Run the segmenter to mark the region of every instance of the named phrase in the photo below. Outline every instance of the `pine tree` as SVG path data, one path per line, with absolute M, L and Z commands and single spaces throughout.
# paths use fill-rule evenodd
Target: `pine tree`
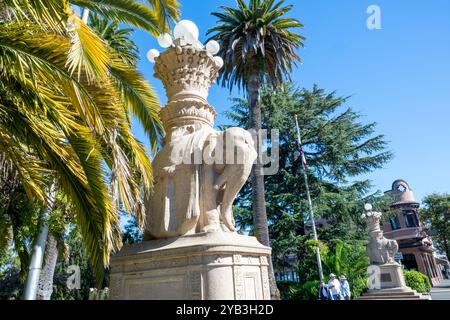
M 383 135 L 374 135 L 376 123 L 362 124 L 360 114 L 345 106 L 349 98 L 337 96 L 335 92 L 327 92 L 315 85 L 312 90 L 298 89 L 292 83 L 283 85 L 280 89 L 263 88 L 261 101 L 263 120 L 263 128 L 279 130 L 279 171 L 274 175 L 265 177 L 266 200 L 272 249 L 275 263 L 278 267 L 283 266 L 289 254 L 297 254 L 299 261 L 308 260 L 301 270 L 315 269 L 313 259 L 309 259 L 305 244 L 309 237 L 304 222 L 308 220 L 309 207 L 306 198 L 304 181 L 302 175 L 302 166 L 296 138 L 295 116 L 298 116 L 299 124 L 302 130 L 304 151 L 307 162 L 307 170 L 316 217 L 319 224 L 319 239 L 331 244 L 336 239 L 344 240 L 365 239 L 365 227 L 359 219 L 365 201 L 381 201 L 377 193 L 370 194 L 371 186 L 370 181 L 358 177 L 381 167 L 393 156 L 387 149 L 387 143 Z M 237 222 L 241 229 L 252 233 L 251 200 L 251 184 L 246 184 L 236 204 Z M 225 114 L 239 126 L 248 127 L 248 103 L 241 99 L 233 99 L 232 110 Z M 267 152 L 271 152 L 272 141 Z M 320 222 L 325 223 L 321 229 Z

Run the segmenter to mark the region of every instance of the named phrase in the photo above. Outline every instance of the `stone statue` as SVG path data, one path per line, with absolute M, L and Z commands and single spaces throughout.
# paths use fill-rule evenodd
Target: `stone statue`
M 370 265 L 367 270 L 368 278 L 368 291 L 364 293 L 357 299 L 366 300 L 428 300 L 429 298 L 423 296 L 410 288 L 406 286 L 406 284 L 401 265 L 395 261 L 395 255 L 399 249 L 397 241 L 385 238 L 380 227 L 380 220 L 382 213 L 372 211 L 372 205 L 366 203 L 365 207 L 366 213 L 362 214 L 361 218 L 367 222 L 369 229 L 369 242 L 367 246 L 367 252 L 370 259 Z
M 367 246 L 367 252 L 370 259 L 371 265 L 396 264 L 395 255 L 398 251 L 399 247 L 398 246 L 397 241 L 388 239 L 384 237 L 383 233 L 380 227 L 380 219 L 382 214 L 378 212 L 371 212 L 371 206 L 367 213 L 363 214 L 362 218 L 366 220 L 369 228 L 369 243 Z
M 216 113 L 213 107 L 206 101 L 210 85 L 216 80 L 220 68 L 216 63 L 212 55 L 205 49 L 190 45 L 182 46 L 178 44 L 164 52 L 156 59 L 155 70 L 155 77 L 163 81 L 169 102 L 160 112 L 166 134 L 163 147 L 153 161 L 154 191 L 146 201 L 147 214 L 145 240 L 175 237 L 213 231 L 234 232 L 235 228 L 232 205 L 238 193 L 248 178 L 257 155 L 252 135 L 247 131 L 240 128 L 231 128 L 222 132 L 213 129 Z
M 111 258 L 110 280 L 111 300 L 270 300 L 269 269 L 271 248 L 263 245 L 254 237 L 238 234 L 235 229 L 232 205 L 238 193 L 248 178 L 257 156 L 253 134 L 237 127 L 222 131 L 214 130 L 215 110 L 207 101 L 209 88 L 216 79 L 224 61 L 217 55 L 220 51 L 220 44 L 211 39 L 205 46 L 198 40 L 198 29 L 193 21 L 183 20 L 177 23 L 172 34 L 161 34 L 157 41 L 165 50 L 161 53 L 154 48 L 147 53 L 148 60 L 155 63 L 155 76 L 163 82 L 168 99 L 160 114 L 165 133 L 163 144 L 153 161 L 154 189 L 145 199 L 146 221 L 144 242 L 126 246 Z

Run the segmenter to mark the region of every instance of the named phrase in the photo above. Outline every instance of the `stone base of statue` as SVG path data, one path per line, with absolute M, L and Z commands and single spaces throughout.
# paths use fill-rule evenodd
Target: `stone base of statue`
M 386 264 L 378 266 L 380 273 L 380 279 L 381 289 L 403 288 L 407 286 L 406 285 L 403 274 L 401 265 L 397 263 L 393 263 L 389 264 Z
M 423 295 L 408 287 L 402 288 L 383 289 L 377 290 L 370 290 L 362 295 L 358 300 L 431 300 L 431 297 L 428 295 Z
M 150 241 L 135 245 L 126 246 L 111 260 L 110 287 L 111 299 L 116 300 L 270 300 L 270 294 L 268 274 L 268 259 L 272 249 L 262 245 L 253 237 L 239 235 L 235 233 L 213 232 L 160 240 Z
M 374 277 L 379 276 L 379 278 L 374 281 L 376 285 L 379 289 L 373 289 L 368 291 L 359 298 L 361 300 L 429 300 L 431 297 L 420 294 L 408 287 L 406 285 L 401 265 L 396 263 L 383 264 L 385 265 L 371 266 L 368 269 L 369 276 L 375 271 Z

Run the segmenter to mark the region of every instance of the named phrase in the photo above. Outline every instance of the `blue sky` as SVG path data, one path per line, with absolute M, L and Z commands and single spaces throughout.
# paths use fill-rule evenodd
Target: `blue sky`
M 418 200 L 433 192 L 449 192 L 450 172 L 449 167 L 450 150 L 448 144 L 450 137 L 450 109 L 448 105 L 450 100 L 450 0 L 413 1 L 401 0 L 296 0 L 287 0 L 295 6 L 289 15 L 300 20 L 306 26 L 301 32 L 306 38 L 306 46 L 298 51 L 304 63 L 294 70 L 292 77 L 301 87 L 311 88 L 314 83 L 328 90 L 336 90 L 339 95 L 352 96 L 347 105 L 363 114 L 362 122 L 378 122 L 377 133 L 385 134 L 395 158 L 382 169 L 367 176 L 373 181 L 374 190 L 387 191 L 395 179 L 402 178 L 409 182 Z M 235 6 L 235 0 L 182 0 L 182 18 L 195 21 L 200 28 L 200 40 L 206 40 L 206 30 L 215 25 L 216 19 L 209 14 L 220 5 Z M 134 36 L 141 52 L 139 68 L 158 93 L 163 104 L 166 100 L 163 88 L 159 80 L 153 78 L 153 65 L 145 59 L 147 50 L 158 47 L 155 39 L 143 32 L 137 31 Z M 229 90 L 215 86 L 211 89 L 209 101 L 220 113 L 229 108 Z M 368 5 L 377 4 L 381 9 L 382 30 L 369 30 L 366 26 Z M 140 141 L 148 141 L 137 123 L 133 129 Z M 215 124 L 224 124 L 227 120 L 220 114 Z M 232 95 L 239 95 L 236 90 Z

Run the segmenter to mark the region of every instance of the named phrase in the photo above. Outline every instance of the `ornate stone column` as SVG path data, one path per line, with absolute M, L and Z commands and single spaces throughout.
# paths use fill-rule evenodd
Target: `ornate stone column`
M 161 80 L 165 86 L 168 102 L 161 110 L 161 116 L 166 134 L 163 146 L 154 159 L 153 168 L 155 182 L 153 194 L 146 201 L 147 221 L 144 243 L 125 247 L 111 260 L 111 294 L 113 299 L 200 299 L 211 300 L 270 299 L 268 276 L 268 260 L 270 248 L 263 246 L 253 237 L 243 236 L 236 233 L 232 207 L 233 201 L 250 174 L 256 155 L 253 139 L 249 132 L 239 128 L 231 128 L 221 133 L 213 128 L 216 112 L 207 100 L 209 88 L 214 83 L 220 68 L 212 54 L 200 44 L 191 45 L 177 39 L 173 45 L 155 59 L 155 77 Z

